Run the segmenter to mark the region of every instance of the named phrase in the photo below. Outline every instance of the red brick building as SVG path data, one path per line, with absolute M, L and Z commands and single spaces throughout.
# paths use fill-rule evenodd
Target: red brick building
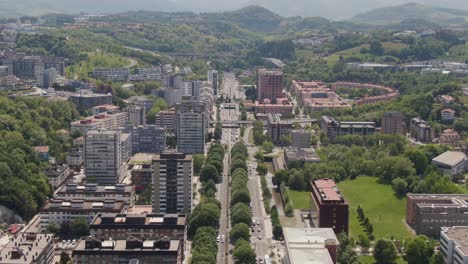
M 316 210 L 318 215 L 318 227 L 328 227 L 333 229 L 337 233 L 344 232 L 348 233 L 349 219 L 349 209 L 348 205 L 339 191 L 334 181 L 330 179 L 322 179 L 311 182 L 312 191 L 311 194 L 311 198 L 313 205 L 312 211 Z
M 258 100 L 261 101 L 265 99 L 269 99 L 272 103 L 276 103 L 276 98 L 284 98 L 283 91 L 284 86 L 283 81 L 283 72 L 279 70 L 258 69 L 257 74 L 257 82 L 258 96 Z

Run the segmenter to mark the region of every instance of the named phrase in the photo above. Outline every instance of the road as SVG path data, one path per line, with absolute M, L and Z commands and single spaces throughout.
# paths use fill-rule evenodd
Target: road
M 221 143 L 227 146 L 224 162 L 224 169 L 222 182 L 218 186 L 218 190 L 217 197 L 220 201 L 222 206 L 219 233 L 220 240 L 218 247 L 217 263 L 233 263 L 232 256 L 228 253 L 234 247 L 229 242 L 229 232 L 230 228 L 229 211 L 230 206 L 229 205 L 230 200 L 229 195 L 229 185 L 230 179 L 229 175 L 230 163 L 230 151 L 232 147 L 238 140 L 240 133 L 239 129 L 235 128 L 224 128 L 223 130 Z M 222 90 L 223 96 L 232 96 L 237 88 L 237 82 L 234 75 L 225 73 L 222 85 Z M 239 108 L 238 106 L 234 109 L 228 109 L 224 107 L 221 107 L 221 120 L 238 120 L 239 116 Z

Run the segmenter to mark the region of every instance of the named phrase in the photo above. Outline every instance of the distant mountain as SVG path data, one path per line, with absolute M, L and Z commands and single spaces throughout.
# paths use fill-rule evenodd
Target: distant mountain
M 351 20 L 352 22 L 363 23 L 378 25 L 396 24 L 413 20 L 422 20 L 443 25 L 457 25 L 466 24 L 468 21 L 468 11 L 453 9 L 436 7 L 432 6 L 413 3 L 409 3 L 409 4 L 375 9 L 355 16 Z

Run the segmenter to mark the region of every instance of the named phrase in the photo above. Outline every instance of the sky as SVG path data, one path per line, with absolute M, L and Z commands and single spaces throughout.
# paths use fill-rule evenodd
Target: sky
M 61 11 L 65 13 L 89 12 L 92 13 L 110 13 L 139 10 L 172 11 L 214 12 L 223 11 L 228 11 L 254 4 L 263 6 L 271 10 L 284 16 L 319 16 L 339 20 L 348 19 L 358 14 L 377 8 L 413 2 L 443 7 L 468 10 L 468 0 L 358 0 L 133 0 L 131 1 L 125 0 L 15 0 L 0 0 L 0 9 L 14 10 L 18 13 L 23 14 L 32 14 L 43 13 L 48 11 L 56 12 Z

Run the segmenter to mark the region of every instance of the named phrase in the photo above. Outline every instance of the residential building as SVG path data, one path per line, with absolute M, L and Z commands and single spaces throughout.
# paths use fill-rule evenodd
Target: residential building
M 400 135 L 404 135 L 405 131 L 405 126 L 404 119 L 403 115 L 399 112 L 393 111 L 389 112 L 385 112 L 382 118 L 382 133 L 387 134 Z
M 450 175 L 452 177 L 462 174 L 467 171 L 468 166 L 468 162 L 466 154 L 462 152 L 456 151 L 448 151 L 432 159 L 432 164 L 436 166 L 440 169 L 446 174 Z
M 91 74 L 91 76 L 96 78 L 103 79 L 110 81 L 127 81 L 129 78 L 130 73 L 130 69 L 128 68 L 99 68 L 94 70 Z
M 23 233 L 19 233 L 9 238 L 6 243 L 0 250 L 0 263 L 5 264 L 54 264 L 54 234 Z
M 35 72 L 36 82 L 39 87 L 43 88 L 47 88 L 52 87 L 55 82 L 57 78 L 57 70 L 54 68 L 45 69 L 42 67 L 36 67 Z
M 287 167 L 290 168 L 298 168 L 302 167 L 307 163 L 318 163 L 320 162 L 320 158 L 318 156 L 316 152 L 313 148 L 300 148 L 290 147 L 284 149 L 284 159 Z
M 85 152 L 85 173 L 88 180 L 92 180 L 101 185 L 114 185 L 120 182 L 124 174 L 124 169 L 122 156 L 121 133 L 120 131 L 93 130 L 86 133 L 84 146 Z
M 102 105 L 96 106 L 92 108 L 92 115 L 95 116 L 104 113 L 104 114 L 107 113 L 112 114 L 120 112 L 120 108 L 121 107 L 110 104 L 112 105 Z
M 266 114 L 270 113 L 275 114 L 280 114 L 284 116 L 291 116 L 293 113 L 293 106 L 291 102 L 286 98 L 277 98 L 275 104 L 270 101 L 269 99 L 265 99 L 261 101 L 256 101 L 255 104 L 255 113 L 258 114 Z
M 207 77 L 208 82 L 211 84 L 213 89 L 213 93 L 215 96 L 218 95 L 218 90 L 219 82 L 218 71 L 214 70 L 208 70 Z
M 78 131 L 84 134 L 88 131 L 93 130 L 99 129 L 110 130 L 116 130 L 122 128 L 126 126 L 128 122 L 128 117 L 127 113 L 121 112 L 115 113 L 101 113 L 97 115 L 85 118 L 84 120 L 79 120 L 71 123 L 71 131 Z
M 207 135 L 209 115 L 206 111 L 204 102 L 193 100 L 185 100 L 176 106 L 176 124 L 177 146 L 179 151 L 188 154 L 205 153 L 205 140 Z
M 455 115 L 456 111 L 448 108 L 441 111 L 441 118 L 443 122 L 449 122 L 454 120 L 455 119 Z
M 455 100 L 452 96 L 448 95 L 440 95 L 437 97 L 439 101 L 443 103 L 443 104 L 447 106 L 455 102 Z
M 339 136 L 350 135 L 359 135 L 364 136 L 373 134 L 375 131 L 375 122 L 354 122 L 342 121 L 340 122 L 329 116 L 322 116 L 321 121 L 321 130 L 326 132 L 327 136 L 332 140 Z
M 455 146 L 459 144 L 461 139 L 459 133 L 453 129 L 445 129 L 441 134 L 439 139 L 440 143 L 441 144 L 446 145 L 450 145 Z
M 130 158 L 132 154 L 132 135 L 129 133 L 121 133 L 120 139 L 121 149 L 121 155 L 122 163 L 126 163 Z
M 453 226 L 468 226 L 468 194 L 410 194 L 412 193 L 406 195 L 406 221 L 409 226 L 411 226 L 418 235 L 425 235 L 434 238 L 438 238 L 442 227 Z
M 283 230 L 285 245 L 285 255 L 282 263 L 287 264 L 337 264 L 337 248 L 339 244 L 338 240 L 332 228 L 293 228 L 285 227 Z
M 452 227 L 442 227 L 440 235 L 440 251 L 444 257 L 445 263 L 450 264 L 463 264 L 468 263 L 468 226 L 454 226 Z
M 135 127 L 141 126 L 146 124 L 146 113 L 145 108 L 141 107 L 133 106 L 131 106 L 126 109 L 128 115 L 128 119 L 131 124 Z
M 66 155 L 66 163 L 72 168 L 79 170 L 79 168 L 83 165 L 84 161 L 84 153 L 83 148 L 81 148 L 73 147 Z
M 127 104 L 144 108 L 147 114 L 152 108 L 154 104 L 154 100 L 148 98 L 144 96 L 132 96 L 125 101 Z
M 98 199 L 93 201 L 80 199 L 50 199 L 39 211 L 40 222 L 39 226 L 42 230 L 46 230 L 50 222 L 51 223 L 61 224 L 66 223 L 72 223 L 74 220 L 84 218 L 90 223 L 97 213 L 121 213 L 125 206 L 124 202 L 113 200 L 106 200 Z
M 139 153 L 159 153 L 165 150 L 166 146 L 166 134 L 164 129 L 156 126 L 157 125 L 146 125 L 144 126 L 132 127 L 132 143 L 133 145 L 132 150 L 132 154 Z
M 182 92 L 184 92 L 180 89 L 170 88 L 164 87 L 157 90 L 156 90 L 154 94 L 158 97 L 163 98 L 168 105 L 172 107 L 173 106 L 181 102 L 183 96 Z
M 410 133 L 411 137 L 412 137 L 418 141 L 423 142 L 431 143 L 434 138 L 434 132 L 432 128 L 429 124 L 429 123 L 419 118 L 414 118 L 411 120 L 410 127 Z
M 309 148 L 311 145 L 311 132 L 307 130 L 303 129 L 299 129 L 301 130 L 292 130 L 291 133 L 292 147 L 301 148 Z
M 70 98 L 71 102 L 75 104 L 76 108 L 80 111 L 92 109 L 93 107 L 103 105 L 108 105 L 112 104 L 112 96 L 111 94 L 107 94 L 85 93 L 81 93 L 79 94 L 74 94 L 70 96 Z
M 117 184 L 114 186 L 103 186 L 93 183 L 88 183 L 84 185 L 80 185 L 73 183 L 68 183 L 57 190 L 54 196 L 56 199 L 75 200 L 73 199 L 89 201 L 108 200 L 122 201 L 126 206 L 134 206 L 136 199 L 135 188 L 131 185 L 121 184 Z
M 93 237 L 89 237 L 79 241 L 72 254 L 74 264 L 90 264 L 113 263 L 129 263 L 136 260 L 140 263 L 156 263 L 181 264 L 183 259 L 182 242 L 177 240 L 171 240 L 167 238 L 163 238 L 151 240 L 142 240 L 131 237 L 121 240 L 99 240 Z
M 168 109 L 170 110 L 160 111 L 156 116 L 155 126 L 162 128 L 168 133 L 175 133 L 176 129 L 176 121 L 177 113 L 175 109 Z
M 153 213 L 167 213 L 171 214 L 178 213 L 190 213 L 192 208 L 192 179 L 193 171 L 192 156 L 181 153 L 171 152 L 164 152 L 159 155 L 153 156 L 153 172 Z
M 152 162 L 153 154 L 145 153 L 137 153 L 130 159 L 129 164 L 128 170 L 130 171 L 132 183 L 135 187 L 137 192 L 140 193 L 144 192 L 148 188 L 152 188 L 152 183 L 153 173 Z
M 399 97 L 400 95 L 398 91 L 393 88 L 379 85 L 371 84 L 366 84 L 346 82 L 337 82 L 332 85 L 332 91 L 336 91 L 339 89 L 356 89 L 377 90 L 384 91 L 384 94 L 380 95 L 372 96 L 366 96 L 362 98 L 357 99 L 356 102 L 357 105 L 360 105 L 385 101 L 388 101 Z
M 49 146 L 36 146 L 33 148 L 35 152 L 36 152 L 39 157 L 40 158 L 44 160 L 49 160 L 50 156 L 49 151 Z
M 187 217 L 182 214 L 130 214 L 98 214 L 93 220 L 90 225 L 90 234 L 98 239 L 106 240 L 111 238 L 116 240 L 125 239 L 132 236 L 138 239 L 154 239 L 163 237 L 167 237 L 173 240 L 181 240 L 185 241 L 186 237 L 186 231 Z
M 258 94 L 257 98 L 261 101 L 268 98 L 271 102 L 276 103 L 276 98 L 284 98 L 283 90 L 284 86 L 283 81 L 283 71 L 277 70 L 257 69 L 257 86 Z
M 281 118 L 279 114 L 273 114 L 269 113 L 268 115 L 267 113 L 267 134 L 274 144 L 280 144 L 282 136 L 289 136 L 294 127 L 292 122 L 289 120 L 281 120 Z
M 311 199 L 314 205 L 312 208 L 316 208 L 317 212 L 314 212 L 314 209 L 311 209 L 311 215 L 315 215 L 318 214 L 318 227 L 325 227 L 332 228 L 336 234 L 343 232 L 348 233 L 349 217 L 349 210 L 348 205 L 344 198 L 338 189 L 335 182 L 330 179 L 322 179 L 311 182 L 312 191 L 311 194 Z
M 59 187 L 68 177 L 70 174 L 70 170 L 68 166 L 66 165 L 50 165 L 44 172 L 44 173 L 47 177 L 50 184 L 54 189 Z
M 40 70 L 44 70 L 52 68 L 56 68 L 57 74 L 64 76 L 65 74 L 65 59 L 60 57 L 48 56 L 37 56 L 27 55 L 23 53 L 18 53 L 0 58 L 0 64 L 8 67 L 8 73 L 14 75 L 19 78 L 24 79 L 35 79 L 36 76 L 35 73 Z
M 316 111 L 333 108 L 350 108 L 351 106 L 346 102 L 339 97 L 336 93 L 326 86 L 323 82 L 319 81 L 314 81 L 306 82 L 293 80 L 291 90 L 296 95 L 298 103 L 302 106 L 311 110 Z

